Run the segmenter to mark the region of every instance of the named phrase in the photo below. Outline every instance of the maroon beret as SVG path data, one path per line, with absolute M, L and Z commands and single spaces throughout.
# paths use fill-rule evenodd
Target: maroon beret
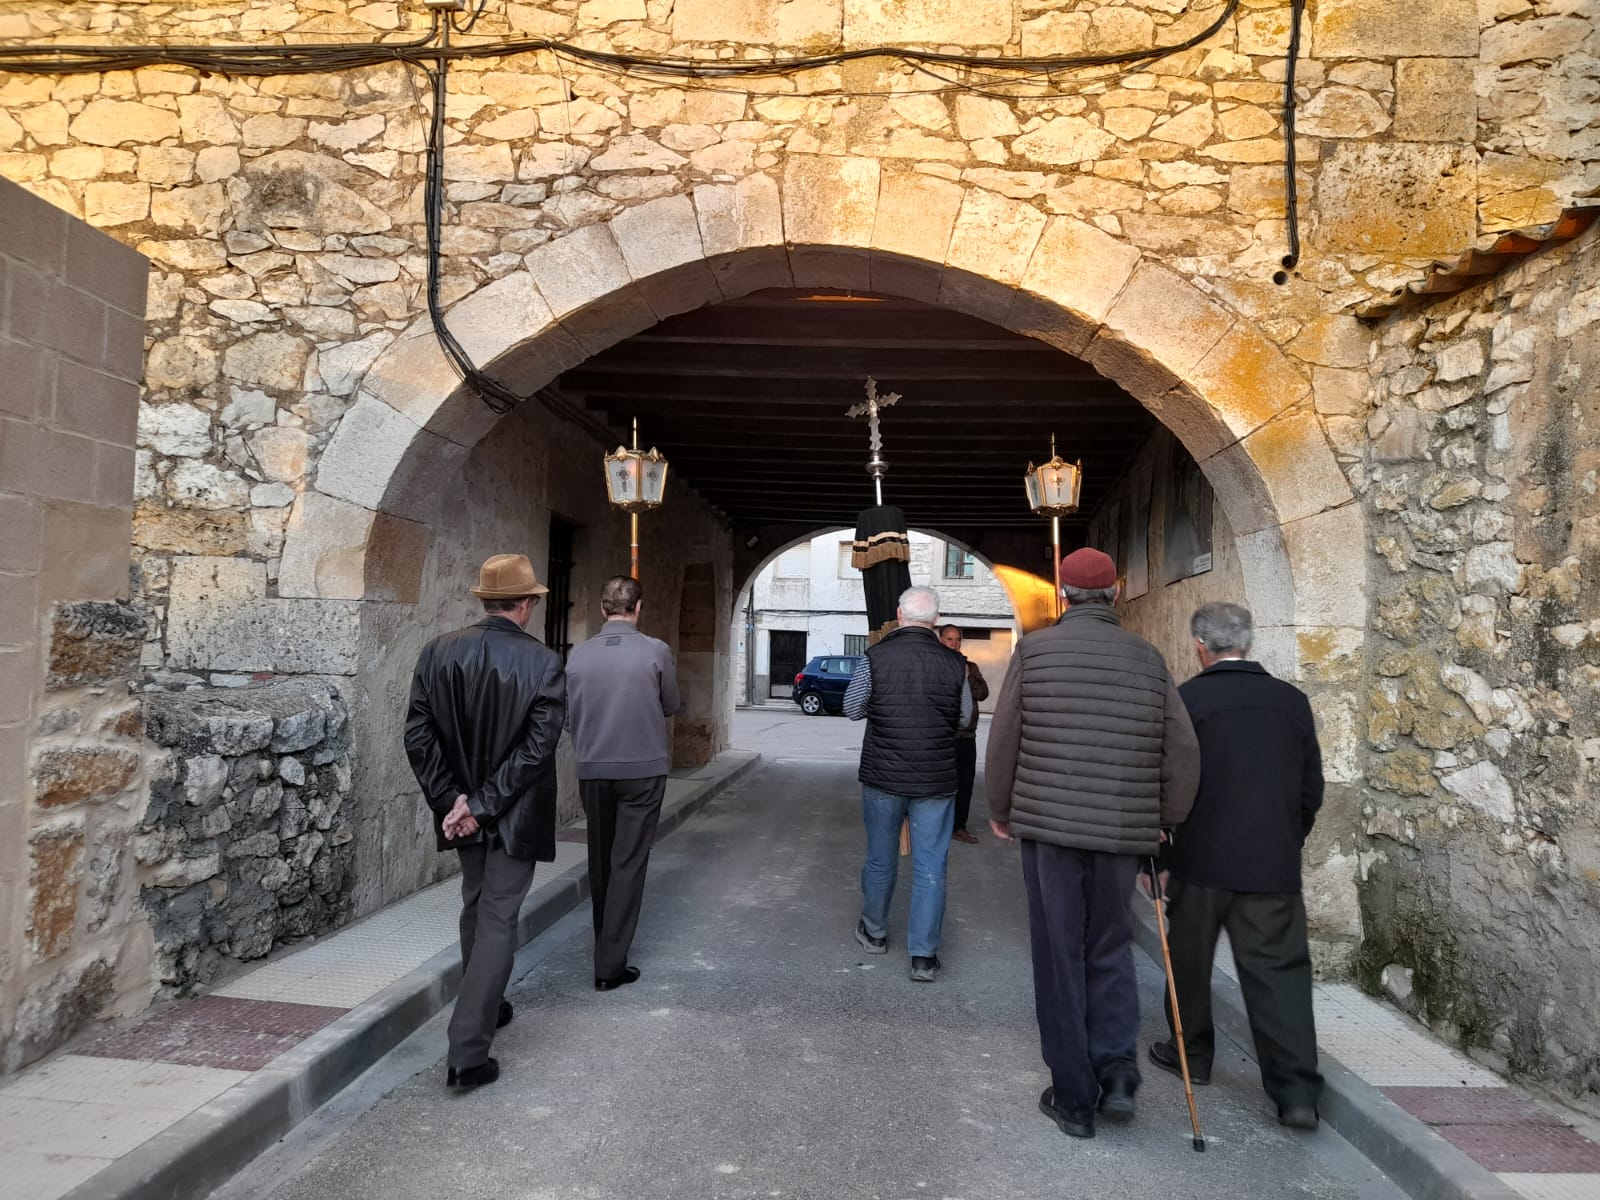
M 1117 583 L 1117 570 L 1114 562 L 1107 554 L 1094 548 L 1084 547 L 1073 552 L 1060 561 L 1059 581 L 1062 586 L 1086 590 L 1108 589 Z

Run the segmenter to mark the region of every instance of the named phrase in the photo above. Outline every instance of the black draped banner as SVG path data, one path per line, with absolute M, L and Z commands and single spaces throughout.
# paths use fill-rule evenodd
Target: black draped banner
M 909 568 L 910 551 L 905 518 L 899 507 L 881 504 L 859 512 L 851 563 L 862 572 L 870 642 L 874 643 L 895 627 L 898 598 L 911 584 Z

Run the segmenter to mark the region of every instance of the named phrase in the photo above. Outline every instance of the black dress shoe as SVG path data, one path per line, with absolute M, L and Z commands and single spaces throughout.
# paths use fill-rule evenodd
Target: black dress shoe
M 499 1078 L 499 1069 L 497 1060 L 491 1057 L 482 1064 L 472 1067 L 447 1069 L 447 1087 L 467 1089 L 493 1083 Z
M 1181 1078 L 1182 1072 L 1178 1051 L 1174 1043 L 1169 1040 L 1152 1044 L 1149 1049 L 1148 1056 L 1150 1061 L 1162 1069 Z M 1193 1085 L 1200 1086 L 1208 1085 L 1210 1081 L 1210 1066 L 1203 1069 L 1191 1060 L 1189 1064 L 1190 1072 L 1190 1081 Z
M 1063 1133 L 1070 1137 L 1086 1139 L 1095 1137 L 1095 1132 L 1092 1119 L 1079 1119 L 1059 1108 L 1055 1103 L 1053 1087 L 1047 1087 L 1041 1095 L 1039 1102 L 1040 1111 L 1052 1120 Z
M 1099 1111 L 1108 1119 L 1121 1122 L 1131 1121 L 1136 1114 L 1136 1084 L 1130 1075 L 1115 1076 L 1104 1085 L 1099 1105 Z
M 640 970 L 636 967 L 630 965 L 625 968 L 623 973 L 619 976 L 607 979 L 596 978 L 594 985 L 597 991 L 609 991 L 636 982 L 641 976 Z
M 1318 1128 L 1319 1115 L 1315 1107 L 1307 1105 L 1294 1105 L 1280 1110 L 1278 1118 L 1280 1124 L 1293 1129 L 1310 1131 Z
M 505 1027 L 513 1020 L 514 1012 L 513 1007 L 509 1001 L 502 1000 L 499 1007 L 496 1027 L 501 1028 Z

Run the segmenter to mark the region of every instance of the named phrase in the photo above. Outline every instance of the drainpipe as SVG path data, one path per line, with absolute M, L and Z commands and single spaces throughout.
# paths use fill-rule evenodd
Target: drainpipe
M 756 654 L 754 602 L 754 579 L 747 594 L 745 633 L 746 681 L 746 705 L 754 705 L 754 683 L 755 679 L 754 660 Z

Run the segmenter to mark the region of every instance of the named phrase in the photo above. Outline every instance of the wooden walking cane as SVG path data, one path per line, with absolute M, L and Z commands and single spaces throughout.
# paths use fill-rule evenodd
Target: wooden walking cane
M 1159 939 L 1163 955 L 1168 995 L 1173 1020 L 1174 1038 L 1178 1053 L 1182 1079 L 1192 1127 L 1192 1146 L 1196 1152 L 1205 1152 L 1206 1146 L 1199 1120 L 1189 1068 L 1169 945 L 1167 937 L 1160 878 L 1154 857 L 1147 861 L 1151 883 L 1151 897 L 1155 909 Z

